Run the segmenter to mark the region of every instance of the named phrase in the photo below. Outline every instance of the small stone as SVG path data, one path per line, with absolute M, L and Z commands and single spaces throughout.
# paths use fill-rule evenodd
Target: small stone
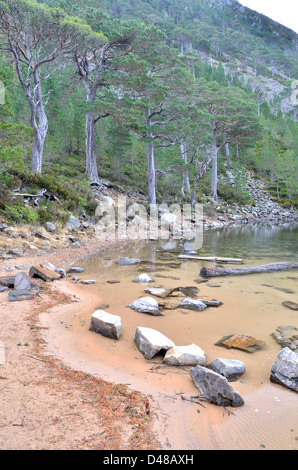
M 118 264 L 123 265 L 132 265 L 139 264 L 140 262 L 140 260 L 136 258 L 123 257 L 118 260 Z
M 179 307 L 197 311 L 204 311 L 207 307 L 207 305 L 201 300 L 189 299 L 185 299 L 180 303 Z
M 286 302 L 282 302 L 282 306 L 283 305 L 287 307 L 294 310 L 298 310 L 298 303 L 297 303 L 290 301 L 284 301 Z
M 82 268 L 76 267 L 72 267 L 74 268 L 71 268 L 67 270 L 67 274 L 72 273 L 80 273 L 84 272 L 84 269 Z
M 166 289 L 162 287 L 154 287 L 150 288 L 146 288 L 144 291 L 149 294 L 158 297 L 163 298 L 168 297 L 171 292 L 173 292 L 169 289 Z
M 81 284 L 89 285 L 92 284 L 96 284 L 96 280 L 83 280 L 82 282 L 81 280 Z
M 50 222 L 46 222 L 45 227 L 47 231 L 54 233 L 58 230 L 57 229 L 56 225 Z
M 67 223 L 66 226 L 67 229 L 75 231 L 79 229 L 81 225 L 80 221 L 74 216 L 72 214 L 69 218 Z
M 10 249 L 8 252 L 8 255 L 16 256 L 17 257 L 22 257 L 23 255 L 23 253 L 21 249 L 15 248 L 14 249 Z

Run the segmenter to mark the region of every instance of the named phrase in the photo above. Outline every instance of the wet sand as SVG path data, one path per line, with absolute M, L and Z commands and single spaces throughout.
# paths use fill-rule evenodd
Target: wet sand
M 270 335 L 280 325 L 297 325 L 297 312 L 281 305 L 284 300 L 297 301 L 297 272 L 285 272 L 211 279 L 208 283 L 195 284 L 201 265 L 197 262 L 183 262 L 175 269 L 168 265 L 176 261 L 175 256 L 141 251 L 145 248 L 141 246 L 132 253 L 129 247 L 106 252 L 75 263 L 86 268 L 80 279 L 97 279 L 97 284 L 88 286 L 72 283 L 68 280 L 62 281 L 57 288 L 77 296 L 78 303 L 63 305 L 41 315 L 41 322 L 50 329 L 44 331 L 49 351 L 72 367 L 93 374 L 111 382 L 127 384 L 130 388 L 150 396 L 153 407 L 158 410 L 156 426 L 163 447 L 178 450 L 293 450 L 298 448 L 298 417 L 297 394 L 279 385 L 273 384 L 269 380 L 271 368 L 281 348 Z M 242 360 L 246 365 L 247 371 L 238 381 L 231 383 L 244 399 L 245 403 L 242 407 L 230 409 L 231 413 L 220 407 L 204 402 L 200 405 L 181 399 L 181 395 L 188 399 L 199 394 L 191 379 L 188 368 L 164 367 L 161 356 L 146 361 L 133 341 L 136 326 L 147 326 L 161 331 L 177 345 L 196 344 L 205 351 L 208 364 L 218 357 Z M 156 317 L 135 312 L 126 306 L 143 295 L 145 286 L 131 282 L 140 272 L 147 272 L 152 275 L 175 276 L 181 279 L 158 277 L 149 286 L 163 285 L 167 287 L 197 286 L 201 294 L 222 301 L 223 305 L 218 308 L 209 307 L 204 312 L 194 312 L 180 309 L 163 311 L 164 316 Z M 123 325 L 120 339 L 116 341 L 89 331 L 91 313 L 103 304 L 108 305 L 104 310 L 121 316 Z M 234 349 L 226 349 L 214 345 L 221 337 L 235 333 L 251 335 L 266 342 L 264 349 L 249 353 Z M 169 266 L 154 266 L 150 263 L 137 266 L 118 266 L 116 260 L 121 256 L 139 256 L 145 261 L 149 258 Z M 296 294 L 289 294 L 276 288 L 291 289 Z M 107 280 L 119 280 L 121 283 L 109 284 Z M 265 264 L 266 258 L 256 264 Z

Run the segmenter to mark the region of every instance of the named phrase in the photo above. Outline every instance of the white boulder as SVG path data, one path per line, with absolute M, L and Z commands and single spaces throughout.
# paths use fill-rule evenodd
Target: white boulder
M 163 362 L 170 365 L 179 366 L 191 366 L 200 365 L 204 366 L 206 363 L 206 359 L 205 352 L 201 348 L 194 344 L 187 346 L 175 346 L 167 351 Z
M 109 313 L 102 310 L 98 310 L 93 313 L 91 317 L 91 321 L 89 330 L 98 333 L 102 334 L 103 336 L 112 337 L 118 339 L 121 333 L 121 317 Z
M 151 359 L 157 354 L 162 351 L 166 351 L 175 346 L 173 342 L 168 338 L 164 335 L 158 331 L 150 328 L 142 327 L 137 327 L 135 334 L 135 341 L 140 351 L 147 359 Z
M 139 283 L 143 284 L 142 283 L 154 282 L 154 279 L 150 277 L 147 273 L 143 273 L 138 276 L 138 277 L 133 280 L 133 282 Z

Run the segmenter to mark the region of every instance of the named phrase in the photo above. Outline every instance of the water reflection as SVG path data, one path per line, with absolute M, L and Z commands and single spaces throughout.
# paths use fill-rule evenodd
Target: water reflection
M 219 256 L 255 259 L 267 259 L 273 261 L 291 260 L 293 261 L 298 259 L 297 251 L 298 245 L 298 224 L 275 225 L 277 226 L 265 225 L 228 227 L 214 231 L 205 232 L 203 246 L 199 253 L 199 256 Z

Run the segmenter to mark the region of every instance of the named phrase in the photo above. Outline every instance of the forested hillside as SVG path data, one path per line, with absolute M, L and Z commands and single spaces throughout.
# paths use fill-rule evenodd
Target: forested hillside
M 43 3 L 30 0 L 5 0 L 0 3 L 0 79 L 4 86 L 0 103 L 0 166 L 1 216 L 13 222 L 43 222 L 51 220 L 66 221 L 70 211 L 94 214 L 96 203 L 91 183 L 98 185 L 106 181 L 151 203 L 168 202 L 211 202 L 215 208 L 218 201 L 245 204 L 251 203 L 245 188 L 247 173 L 263 178 L 271 195 L 284 207 L 298 207 L 298 145 L 297 122 L 298 34 L 232 0 L 84 0 L 47 0 Z M 23 197 L 14 197 L 13 191 L 19 189 L 34 196 L 46 189 L 47 198 L 31 198 L 31 204 L 25 205 Z

